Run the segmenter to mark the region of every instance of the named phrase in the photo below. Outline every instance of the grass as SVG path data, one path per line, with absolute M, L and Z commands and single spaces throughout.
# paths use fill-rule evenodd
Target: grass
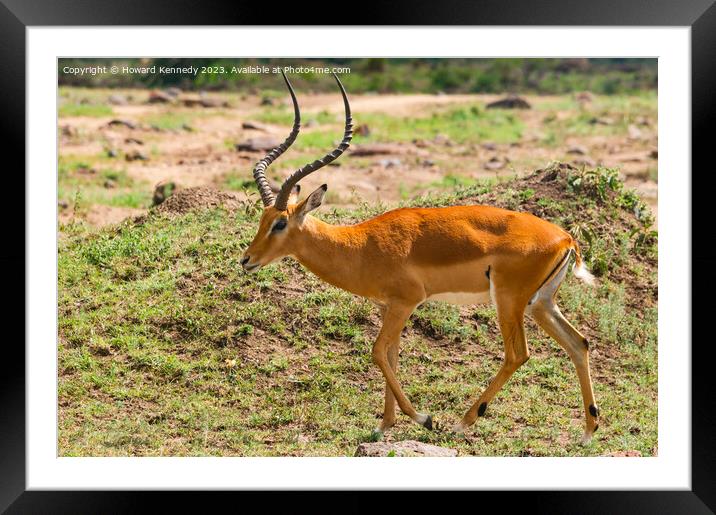
M 132 179 L 123 168 L 116 167 L 115 163 L 104 158 L 93 158 L 69 156 L 60 156 L 58 170 L 58 200 L 67 203 L 70 208 L 78 210 L 85 210 L 94 204 L 116 207 L 145 208 L 151 206 L 151 187 L 146 183 Z
M 638 125 L 644 119 L 656 122 L 657 102 L 657 96 L 655 92 L 648 92 L 640 95 L 620 96 L 599 96 L 586 108 L 581 108 L 577 102 L 569 98 L 562 98 L 557 101 L 541 102 L 536 103 L 535 109 L 549 113 L 543 118 L 543 129 L 544 135 L 540 144 L 550 147 L 562 146 L 566 139 L 572 137 L 599 136 L 623 136 L 627 134 L 629 125 Z M 557 118 L 555 111 L 569 111 L 569 116 L 563 119 Z M 607 123 L 597 123 L 598 119 Z
M 105 117 L 113 115 L 113 110 L 110 106 L 102 104 L 90 104 L 68 103 L 60 105 L 58 112 L 59 117 Z
M 169 111 L 168 111 L 157 114 L 153 114 L 145 117 L 143 121 L 150 126 L 162 130 L 188 130 L 196 117 L 196 115 L 192 113 Z
M 65 228 L 58 255 L 59 306 L 59 454 L 63 456 L 157 456 L 161 455 L 318 456 L 352 455 L 360 442 L 368 441 L 382 407 L 384 381 L 371 360 L 370 348 L 379 328 L 378 312 L 370 303 L 326 285 L 289 258 L 251 275 L 241 273 L 239 261 L 256 228 L 257 214 L 252 210 L 230 212 L 219 208 L 171 218 L 152 213 L 143 221 L 92 230 L 79 223 Z M 463 439 L 442 431 L 427 432 L 402 416 L 388 439 L 413 439 L 456 448 L 461 455 L 520 456 L 590 456 L 631 449 L 654 456 L 657 443 L 656 241 L 647 220 L 634 218 L 637 199 L 611 178 L 610 170 L 596 170 L 591 177 L 571 169 L 561 173 L 558 186 L 542 182 L 554 190 L 522 193 L 530 188 L 519 182 L 466 184 L 410 202 L 414 205 L 440 205 L 480 201 L 529 209 L 570 229 L 580 223 L 592 236 L 580 239 L 590 267 L 605 259 L 598 289 L 591 290 L 569 277 L 558 294 L 566 316 L 592 341 L 592 371 L 602 419 L 595 441 L 585 448 L 578 444 L 584 418 L 576 375 L 567 355 L 530 321 L 526 327 L 532 356 L 491 403 L 487 412 Z M 492 307 L 468 308 L 429 302 L 414 313 L 401 341 L 400 381 L 418 410 L 430 411 L 443 428 L 456 422 L 500 367 L 502 344 Z M 365 204 L 354 209 L 326 211 L 318 216 L 332 222 L 351 222 L 382 211 L 382 206 Z

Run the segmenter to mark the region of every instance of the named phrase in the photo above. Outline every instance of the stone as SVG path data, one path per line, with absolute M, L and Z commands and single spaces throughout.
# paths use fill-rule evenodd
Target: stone
M 491 109 L 497 108 L 504 109 L 530 109 L 531 105 L 527 101 L 520 97 L 515 95 L 509 95 L 509 96 L 491 103 L 487 104 L 486 108 Z
M 354 135 L 362 136 L 366 137 L 370 135 L 371 131 L 368 125 L 364 124 L 362 124 L 357 126 L 354 130 Z
M 631 124 L 628 127 L 628 135 L 630 139 L 637 140 L 642 139 L 643 135 L 642 131 L 635 125 Z
M 454 457 L 458 454 L 456 449 L 446 448 L 411 440 L 388 443 L 386 442 L 363 443 L 359 445 L 354 456 L 361 457 Z
M 175 97 L 179 96 L 182 92 L 181 88 L 175 87 L 169 87 L 164 90 L 165 93 L 173 97 Z
M 264 137 L 250 138 L 235 145 L 235 149 L 238 151 L 269 151 L 280 145 L 283 142 L 275 137 L 268 136 Z
M 588 152 L 587 148 L 581 145 L 574 145 L 570 147 L 569 147 L 567 151 L 568 154 L 586 155 Z
M 133 151 L 125 154 L 125 160 L 128 161 L 138 161 L 136 160 L 146 161 L 149 159 L 147 155 L 137 150 Z
M 398 145 L 381 143 L 377 143 L 375 144 L 366 144 L 353 146 L 350 151 L 353 156 L 363 156 L 386 155 L 400 153 L 402 149 Z
M 159 103 L 170 103 L 174 101 L 174 97 L 167 93 L 163 91 L 154 90 L 149 93 L 148 103 L 152 104 Z
M 497 157 L 492 157 L 491 159 L 484 164 L 484 168 L 488 170 L 499 170 L 505 167 L 506 163 L 506 159 L 505 162 Z
M 153 205 L 156 206 L 162 203 L 174 193 L 177 189 L 177 184 L 173 181 L 162 181 L 156 185 L 154 190 L 153 197 Z
M 387 159 L 383 159 L 379 160 L 378 164 L 383 167 L 385 168 L 394 167 L 400 166 L 402 163 L 400 159 L 394 158 L 385 158 Z
M 108 97 L 108 103 L 112 105 L 127 105 L 128 103 L 127 98 L 122 95 L 118 94 L 113 94 Z
M 114 119 L 109 121 L 107 125 L 109 127 L 125 127 L 132 130 L 137 128 L 137 125 L 133 122 L 129 120 L 121 119 Z
M 246 121 L 242 123 L 242 129 L 249 130 L 256 130 L 258 131 L 267 132 L 268 130 L 267 126 L 261 123 L 253 121 Z

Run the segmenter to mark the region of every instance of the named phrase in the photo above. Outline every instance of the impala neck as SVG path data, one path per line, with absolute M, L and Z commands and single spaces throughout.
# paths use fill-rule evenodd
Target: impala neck
M 351 291 L 347 279 L 352 277 L 351 268 L 355 267 L 356 259 L 361 250 L 362 244 L 353 227 L 349 226 L 336 226 L 326 223 L 311 216 L 307 215 L 300 229 L 294 238 L 294 246 L 292 254 L 309 270 L 325 281 L 337 287 Z

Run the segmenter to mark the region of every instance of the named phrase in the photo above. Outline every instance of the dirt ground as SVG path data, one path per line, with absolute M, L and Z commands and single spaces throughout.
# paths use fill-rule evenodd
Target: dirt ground
M 510 143 L 484 142 L 461 144 L 440 136 L 430 140 L 391 142 L 382 154 L 357 157 L 354 153 L 362 144 L 358 141 L 336 166 L 326 167 L 302 181 L 303 191 L 310 191 L 324 183 L 330 185 L 326 203 L 346 206 L 379 201 L 390 207 L 407 198 L 431 191 L 450 174 L 472 180 L 505 176 L 522 176 L 555 160 L 571 162 L 577 165 L 618 167 L 627 185 L 636 189 L 657 215 L 657 124 L 655 116 L 631 122 L 627 134 L 569 135 L 555 145 L 544 145 L 546 117 L 559 121 L 574 115 L 574 109 L 562 109 L 566 96 L 524 96 L 534 109 L 510 111 L 522 121 L 524 128 L 520 141 Z M 173 181 L 181 187 L 205 186 L 226 189 L 227 177 L 236 176 L 250 180 L 252 167 L 265 152 L 237 151 L 233 144 L 252 138 L 271 136 L 282 139 L 287 135 L 287 126 L 261 122 L 258 129 L 241 128 L 243 123 L 254 121 L 264 111 L 258 96 L 227 95 L 231 106 L 221 108 L 181 107 L 130 101 L 127 105 L 114 105 L 108 116 L 60 116 L 59 121 L 59 152 L 61 157 L 90 160 L 97 169 L 121 167 L 132 181 L 150 195 L 156 184 L 162 181 Z M 351 104 L 356 125 L 361 126 L 361 116 L 375 114 L 394 116 L 423 116 L 445 106 L 491 102 L 501 97 L 496 95 L 351 95 Z M 310 123 L 314 116 L 335 113 L 338 120 L 343 107 L 337 94 L 305 94 L 300 97 L 304 121 L 301 136 L 336 127 L 336 141 L 341 137 L 340 124 Z M 83 217 L 90 225 L 100 226 L 140 214 L 147 206 L 133 207 L 91 204 Z M 180 127 L 165 128 L 154 126 L 146 121 L 169 114 L 175 118 L 185 115 L 190 122 Z M 276 178 L 285 177 L 295 169 L 295 163 L 285 163 L 294 148 L 273 166 Z M 68 222 L 77 213 L 60 199 L 60 222 Z M 595 112 L 596 124 L 610 124 L 609 113 Z M 143 99 L 147 91 L 125 92 L 128 98 Z M 113 120 L 129 121 L 135 128 L 110 123 Z M 118 153 L 120 157 L 105 159 L 108 149 Z M 239 199 L 246 195 L 239 188 L 231 188 Z M 322 155 L 319 150 L 313 155 L 307 154 L 307 162 Z M 135 153 L 142 156 L 134 161 L 125 159 Z M 590 105 L 581 105 L 588 113 Z

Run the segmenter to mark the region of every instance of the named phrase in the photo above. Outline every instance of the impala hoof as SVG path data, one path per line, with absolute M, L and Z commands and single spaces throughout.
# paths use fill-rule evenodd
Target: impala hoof
M 415 419 L 415 421 L 429 431 L 433 431 L 433 417 L 430 415 L 425 415 L 419 412 L 418 415 Z
M 384 434 L 383 431 L 379 428 L 377 428 L 371 432 L 369 441 L 373 442 L 377 442 L 381 440 L 382 440 Z
M 580 443 L 582 446 L 586 446 L 590 444 L 592 440 L 593 434 L 594 433 L 585 433 L 582 437 Z
M 452 429 L 451 430 L 452 433 L 459 435 L 463 435 L 468 427 L 466 425 L 462 423 L 457 423 L 459 424 L 454 425 Z

